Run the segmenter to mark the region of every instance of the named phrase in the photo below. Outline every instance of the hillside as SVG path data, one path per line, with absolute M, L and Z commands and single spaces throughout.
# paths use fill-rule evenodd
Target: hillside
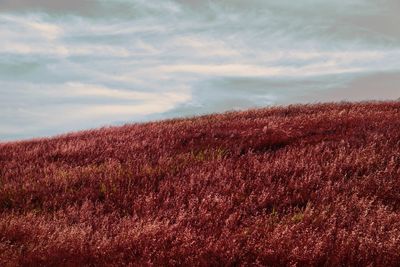
M 0 266 L 36 266 L 40 265 L 75 266 L 118 266 L 130 263 L 135 266 L 160 265 L 218 266 L 225 265 L 354 265 L 396 266 L 400 260 L 400 102 L 378 102 L 305 105 L 262 109 L 92 130 L 46 139 L 0 144 Z

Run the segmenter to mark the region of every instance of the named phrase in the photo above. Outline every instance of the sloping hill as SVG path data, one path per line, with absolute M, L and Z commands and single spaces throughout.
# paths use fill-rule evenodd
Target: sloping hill
M 118 266 L 129 263 L 133 265 L 278 265 L 358 265 L 396 266 L 400 260 L 400 102 L 381 103 L 333 104 L 303 105 L 236 112 L 192 118 L 93 130 L 48 139 L 0 144 L 0 266 L 62 265 L 66 266 L 101 265 Z

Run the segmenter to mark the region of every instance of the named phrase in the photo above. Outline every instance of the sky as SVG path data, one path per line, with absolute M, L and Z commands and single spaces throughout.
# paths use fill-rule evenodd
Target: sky
M 0 141 L 26 139 L 56 135 L 71 131 L 136 122 L 141 122 L 276 105 L 338 101 L 393 100 L 400 98 L 400 20 L 400 1 L 396 0 L 279 0 L 51 0 L 0 0 Z

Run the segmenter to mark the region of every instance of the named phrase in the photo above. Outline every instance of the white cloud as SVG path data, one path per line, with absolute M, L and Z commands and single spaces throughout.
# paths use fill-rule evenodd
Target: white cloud
M 102 86 L 96 85 L 77 83 L 72 82 L 66 84 L 66 90 L 68 90 L 68 95 L 77 96 L 91 96 L 111 98 L 121 99 L 142 100 L 148 100 L 154 99 L 155 95 L 154 93 L 138 92 L 126 90 L 113 89 Z
M 61 28 L 53 24 L 46 23 L 40 22 L 28 22 L 27 26 L 28 26 L 33 30 L 50 40 L 53 40 L 59 37 L 62 33 L 62 32 Z
M 115 122 L 139 120 L 144 116 L 166 112 L 181 104 L 191 101 L 191 93 L 185 88 L 178 88 L 160 93 L 139 92 L 126 89 L 109 88 L 101 85 L 77 83 L 68 83 L 63 85 L 38 85 L 26 84 L 21 88 L 13 92 L 14 97 L 9 97 L 8 102 L 3 108 L 3 118 L 0 122 L 0 133 L 3 137 L 11 135 L 18 136 L 25 134 L 27 130 L 33 132 L 47 131 L 53 134 L 60 133 L 69 129 L 79 129 L 109 124 Z M 7 91 L 3 86 L 0 92 Z M 2 84 L 6 87 L 13 84 Z M 11 111 L 7 106 L 14 107 Z M 21 128 L 21 124 L 26 125 Z
M 77 0 L 58 5 L 50 1 L 43 1 L 46 12 L 31 12 L 36 5 L 27 1 L 9 2 L 7 7 L 26 12 L 0 12 L 0 79 L 0 114 L 0 128 L 27 131 L 26 137 L 35 129 L 74 130 L 75 126 L 90 127 L 118 121 L 130 121 L 139 118 L 151 118 L 156 113 L 180 114 L 176 107 L 195 102 L 198 108 L 184 113 L 218 111 L 238 106 L 245 107 L 255 104 L 286 103 L 282 91 L 290 92 L 292 98 L 321 90 L 316 87 L 333 90 L 359 76 L 382 72 L 400 72 L 400 53 L 398 27 L 392 27 L 390 23 L 398 20 L 396 16 L 398 10 L 391 0 L 385 0 L 389 7 L 374 8 L 378 5 L 371 0 L 352 0 L 345 3 L 309 0 L 296 3 L 286 0 L 278 2 L 258 0 L 241 1 L 153 0 L 107 0 L 94 2 L 80 12 Z M 300 86 L 290 81 L 296 80 L 319 81 L 313 89 L 307 84 Z M 222 82 L 213 87 L 218 81 L 240 79 L 244 82 L 235 84 L 235 90 Z M 282 86 L 271 83 L 251 83 L 259 80 L 270 81 L 284 81 Z M 100 17 L 100 9 L 109 14 Z
M 222 41 L 209 38 L 205 38 L 190 36 L 181 36 L 175 38 L 170 41 L 168 46 L 172 49 L 186 49 L 190 51 L 195 51 L 197 56 L 202 56 L 213 57 L 217 56 L 222 57 L 241 57 L 239 52 Z
M 298 77 L 315 76 L 344 73 L 365 72 L 376 70 L 395 70 L 400 67 L 400 63 L 394 61 L 390 61 L 391 58 L 400 58 L 400 50 L 392 51 L 331 52 L 327 51 L 316 52 L 296 51 L 260 53 L 259 58 L 252 64 L 177 64 L 163 65 L 156 68 L 159 73 L 188 73 L 196 75 L 222 76 L 243 77 L 284 77 L 291 76 Z M 289 64 L 281 63 L 282 60 L 307 60 L 307 62 L 300 61 L 296 64 Z
M 29 15 L 25 17 L 13 15 L 6 15 L 2 14 L 0 17 L 0 21 L 6 29 L 9 28 L 9 33 L 13 33 L 16 38 L 22 34 L 28 34 L 34 36 L 40 35 L 50 40 L 56 39 L 62 35 L 63 31 L 61 27 L 53 23 L 44 22 L 41 17 L 37 15 Z M 14 31 L 18 29 L 20 31 Z

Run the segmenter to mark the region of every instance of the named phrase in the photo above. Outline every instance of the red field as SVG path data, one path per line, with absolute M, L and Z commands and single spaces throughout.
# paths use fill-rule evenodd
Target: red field
M 400 102 L 378 103 L 305 105 L 255 110 L 94 130 L 71 134 L 49 139 L 0 144 L 0 266 L 119 266 L 176 265 L 199 266 L 276 265 L 353 266 L 400 266 Z

